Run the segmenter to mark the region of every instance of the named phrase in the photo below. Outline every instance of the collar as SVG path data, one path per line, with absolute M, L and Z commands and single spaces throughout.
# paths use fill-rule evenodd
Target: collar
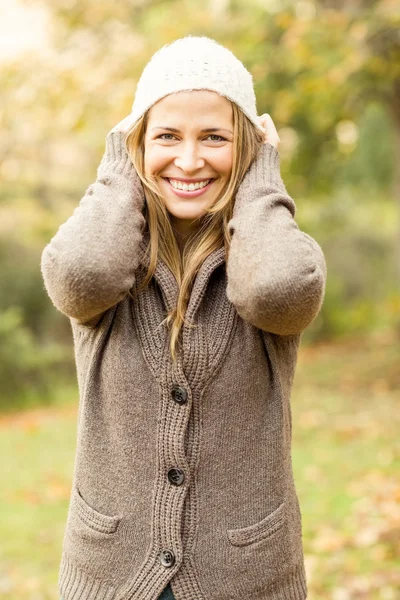
M 225 248 L 221 247 L 210 253 L 203 262 L 195 278 L 186 314 L 187 320 L 193 320 L 197 310 L 205 293 L 210 276 L 216 268 L 225 262 Z M 163 294 L 164 300 L 168 311 L 172 309 L 176 304 L 179 291 L 178 284 L 173 274 L 165 262 L 159 259 L 153 276 L 159 285 Z M 150 263 L 150 256 L 146 252 L 150 237 L 149 232 L 145 233 L 140 243 L 140 262 L 146 271 Z

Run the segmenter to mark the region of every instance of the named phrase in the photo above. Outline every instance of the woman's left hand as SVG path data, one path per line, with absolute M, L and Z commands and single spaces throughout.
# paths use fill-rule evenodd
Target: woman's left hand
M 271 117 L 268 113 L 264 113 L 264 114 L 258 117 L 260 123 L 265 132 L 265 136 L 264 143 L 268 143 L 267 142 L 276 148 L 279 146 L 280 140 L 277 130 L 273 121 Z

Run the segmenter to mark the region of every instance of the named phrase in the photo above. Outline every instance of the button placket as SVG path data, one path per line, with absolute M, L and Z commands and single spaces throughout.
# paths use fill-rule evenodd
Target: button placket
M 167 488 L 172 485 L 177 487 L 175 492 L 178 496 L 179 502 L 183 504 L 186 493 L 184 484 L 190 481 L 189 473 L 185 473 L 183 469 L 173 465 L 181 464 L 186 467 L 186 457 L 184 451 L 184 430 L 179 427 L 180 421 L 187 418 L 185 408 L 173 405 L 172 400 L 179 405 L 186 405 L 189 409 L 189 402 L 191 398 L 191 393 L 182 367 L 181 358 L 174 364 L 168 355 L 163 363 L 162 378 L 160 382 L 163 396 L 164 417 L 161 422 L 165 427 L 173 426 L 175 431 L 179 430 L 182 437 L 182 451 L 177 444 L 168 445 L 169 435 L 165 440 L 167 446 L 164 450 L 161 462 L 164 467 L 164 475 Z M 162 509 L 162 518 L 160 524 L 162 528 L 166 528 L 164 543 L 171 544 L 171 528 L 175 535 L 179 540 L 181 527 L 180 520 L 181 511 L 171 513 L 169 501 Z M 180 552 L 179 546 L 173 550 L 167 547 L 159 548 L 159 561 L 166 569 L 176 565 L 177 559 L 175 552 Z M 171 493 L 166 490 L 167 495 Z

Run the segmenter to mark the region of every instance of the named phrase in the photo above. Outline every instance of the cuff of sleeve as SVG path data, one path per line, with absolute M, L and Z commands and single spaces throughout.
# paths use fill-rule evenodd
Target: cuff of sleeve
M 281 192 L 288 196 L 288 193 L 281 177 L 280 168 L 280 156 L 276 147 L 266 141 L 261 148 L 257 156 L 251 165 L 238 189 L 236 196 L 234 214 L 238 211 L 241 206 L 246 205 L 261 196 L 264 196 L 276 192 Z
M 135 171 L 131 160 L 128 154 L 125 143 L 125 133 L 117 130 L 108 133 L 106 140 L 106 147 L 104 155 L 97 171 L 98 177 L 107 175 L 118 174 L 122 175 L 128 178 L 132 176 Z
M 253 175 L 256 182 L 266 185 L 270 184 L 281 189 L 286 192 L 285 186 L 281 177 L 280 168 L 280 156 L 276 147 L 267 142 L 263 144 L 263 145 L 257 158 L 254 162 L 250 170 L 253 170 Z

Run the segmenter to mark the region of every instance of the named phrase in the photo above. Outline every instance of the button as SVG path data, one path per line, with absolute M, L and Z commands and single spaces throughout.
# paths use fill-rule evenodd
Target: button
M 175 557 L 174 553 L 170 550 L 165 550 L 161 551 L 160 556 L 160 561 L 163 566 L 168 567 L 172 567 L 175 562 Z
M 185 478 L 184 472 L 181 469 L 177 468 L 171 468 L 168 472 L 168 478 L 171 483 L 175 485 L 181 485 L 183 482 Z
M 182 404 L 186 403 L 187 399 L 187 393 L 186 389 L 178 385 L 174 385 L 171 391 L 172 396 L 175 401 L 180 404 Z

